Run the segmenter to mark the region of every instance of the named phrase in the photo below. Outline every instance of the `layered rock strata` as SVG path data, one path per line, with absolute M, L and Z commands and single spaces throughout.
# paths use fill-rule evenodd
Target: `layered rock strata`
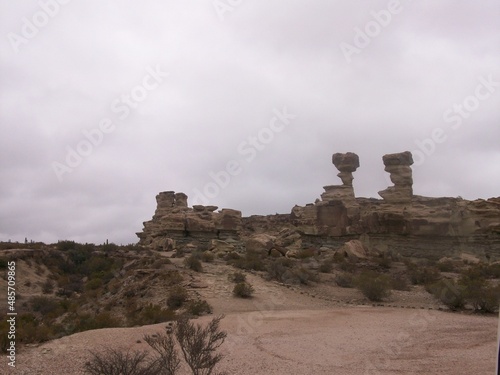
M 225 209 L 216 212 L 217 206 L 200 206 L 188 207 L 186 194 L 165 191 L 157 196 L 157 208 L 151 221 L 145 222 L 143 231 L 138 233 L 140 244 L 151 246 L 156 249 L 170 250 L 190 244 L 204 251 L 215 247 L 223 249 L 244 249 L 246 244 L 253 248 L 262 233 L 274 240 L 267 241 L 261 250 L 270 254 L 285 254 L 289 251 L 312 247 L 337 249 L 350 240 L 361 240 L 366 247 L 414 256 L 433 256 L 437 258 L 470 253 L 488 259 L 500 259 L 500 197 L 470 201 L 459 198 L 435 198 L 413 195 L 413 183 L 411 167 L 413 160 L 410 152 L 383 155 L 382 161 L 394 185 L 380 192 L 383 199 L 365 198 L 356 198 L 353 189 L 353 174 L 360 165 L 358 156 L 354 153 L 334 154 L 332 159 L 343 185 L 325 185 L 325 191 L 315 203 L 293 207 L 290 214 L 242 217 L 240 211 Z

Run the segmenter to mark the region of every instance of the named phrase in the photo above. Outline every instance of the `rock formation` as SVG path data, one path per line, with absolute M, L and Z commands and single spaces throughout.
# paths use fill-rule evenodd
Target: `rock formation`
M 375 248 L 382 251 L 391 251 L 410 256 L 434 256 L 438 259 L 446 256 L 455 257 L 466 252 L 480 258 L 500 259 L 500 197 L 470 201 L 459 198 L 433 198 L 413 195 L 411 166 L 413 162 L 411 152 L 384 155 L 383 162 L 394 185 L 380 192 L 383 199 L 356 198 L 352 187 L 353 173 L 359 166 L 359 157 L 354 153 L 334 154 L 332 158 L 343 184 L 325 186 L 325 191 L 315 203 L 293 207 L 290 214 L 242 217 L 240 211 L 229 209 L 217 211 L 217 206 L 200 206 L 188 207 L 187 197 L 184 193 L 165 192 L 158 194 L 156 211 L 151 221 L 145 222 L 143 231 L 137 234 L 141 244 L 160 250 L 185 249 L 212 250 L 217 252 L 240 251 L 248 247 L 249 251 L 277 256 L 313 247 L 317 248 L 338 250 L 346 243 L 353 240 L 360 240 L 366 249 Z
M 207 247 L 212 239 L 219 239 L 225 241 L 235 241 L 239 239 L 239 233 L 242 224 L 240 211 L 229 209 L 223 209 L 219 212 L 214 212 L 219 208 L 215 206 L 208 206 L 196 205 L 192 208 L 188 207 L 186 194 L 169 191 L 159 193 L 156 198 L 157 202 L 157 208 L 151 221 L 145 222 L 143 231 L 137 234 L 140 239 L 139 243 L 160 250 L 170 250 L 194 241 L 199 245 Z
M 412 187 L 413 183 L 411 166 L 413 162 L 412 154 L 407 151 L 406 152 L 391 154 L 387 154 L 383 156 L 383 162 L 385 166 L 385 171 L 390 173 L 390 179 L 395 185 L 379 192 L 379 195 L 385 200 L 389 202 L 400 203 L 405 203 L 411 201 L 413 194 Z
M 352 173 L 359 167 L 359 158 L 357 154 L 349 152 L 344 154 L 340 153 L 335 153 L 332 157 L 332 161 L 335 167 L 341 172 L 336 175 L 341 178 L 343 185 L 330 185 L 324 187 L 325 191 L 321 197 L 323 201 L 339 200 L 348 201 L 354 201 L 355 197 L 352 183 L 353 177 Z

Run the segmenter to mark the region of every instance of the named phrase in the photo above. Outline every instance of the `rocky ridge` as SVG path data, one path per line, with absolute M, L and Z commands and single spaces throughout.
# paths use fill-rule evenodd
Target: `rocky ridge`
M 143 231 L 137 234 L 141 245 L 151 246 L 155 250 L 196 249 L 227 252 L 236 250 L 255 249 L 258 242 L 262 253 L 287 255 L 302 249 L 314 248 L 326 250 L 339 248 L 348 241 L 359 240 L 368 248 L 399 253 L 407 256 L 440 258 L 445 256 L 452 257 L 467 253 L 486 259 L 500 259 L 500 197 L 470 201 L 459 198 L 444 197 L 436 198 L 413 195 L 412 160 L 411 152 L 383 155 L 383 163 L 394 185 L 380 192 L 381 199 L 355 197 L 353 187 L 353 174 L 360 165 L 359 156 L 351 152 L 334 154 L 331 161 L 339 171 L 338 176 L 342 181 L 342 185 L 329 185 L 324 187 L 325 191 L 315 203 L 293 207 L 289 214 L 243 217 L 240 211 L 232 209 L 217 210 L 217 206 L 188 206 L 185 193 L 163 192 L 157 195 L 157 208 L 152 220 L 145 222 Z

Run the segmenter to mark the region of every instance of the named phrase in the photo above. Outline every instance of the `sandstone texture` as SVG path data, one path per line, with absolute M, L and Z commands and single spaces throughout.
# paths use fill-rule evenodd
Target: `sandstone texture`
M 359 157 L 352 152 L 333 154 L 332 162 L 339 171 L 337 175 L 342 181 L 342 185 L 327 185 L 320 199 L 305 206 L 294 206 L 289 214 L 242 217 L 241 212 L 233 209 L 224 209 L 217 211 L 217 206 L 196 206 L 189 208 L 186 194 L 169 191 L 158 194 L 156 211 L 151 221 L 145 222 L 143 231 L 139 233 L 140 244 L 150 246 L 155 249 L 169 251 L 189 246 L 204 251 L 248 251 L 264 255 L 277 256 L 296 253 L 302 249 L 322 247 L 336 251 L 350 241 L 359 240 L 365 250 L 375 249 L 380 252 L 387 251 L 396 252 L 407 256 L 434 257 L 438 260 L 444 257 L 459 258 L 465 253 L 481 259 L 500 260 L 500 197 L 470 201 L 457 197 L 425 197 L 413 194 L 413 182 L 411 166 L 414 162 L 411 153 L 407 152 L 383 155 L 382 162 L 394 185 L 380 192 L 382 199 L 355 197 L 353 187 L 353 174 L 360 166 Z

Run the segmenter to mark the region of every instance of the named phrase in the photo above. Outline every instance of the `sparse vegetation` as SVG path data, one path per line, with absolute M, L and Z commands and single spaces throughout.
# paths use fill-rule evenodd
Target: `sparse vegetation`
M 427 284 L 426 289 L 429 293 L 433 294 L 436 298 L 450 309 L 450 310 L 455 311 L 461 309 L 465 306 L 465 288 L 453 280 L 443 279 L 431 284 Z
M 177 375 L 180 368 L 181 358 L 177 349 L 176 340 L 181 350 L 182 357 L 191 370 L 193 375 L 206 375 L 215 374 L 214 370 L 223 357 L 217 350 L 224 343 L 227 333 L 220 329 L 220 322 L 223 316 L 215 317 L 206 327 L 191 322 L 186 318 L 179 319 L 171 332 L 168 327 L 165 333 L 153 335 L 145 335 L 144 340 L 154 350 L 154 354 L 150 355 L 143 351 L 130 351 L 124 352 L 112 349 L 108 349 L 103 352 L 91 352 L 91 359 L 85 363 L 84 370 L 91 375 Z
M 352 274 L 346 273 L 340 273 L 335 277 L 335 281 L 338 286 L 345 288 L 350 288 L 354 287 L 354 277 Z
M 332 259 L 327 259 L 320 263 L 319 271 L 322 273 L 330 273 L 333 271 L 333 267 L 334 263 Z
M 167 306 L 173 309 L 177 309 L 183 306 L 183 304 L 187 301 L 188 297 L 188 294 L 185 288 L 181 286 L 176 286 L 171 290 L 169 295 L 167 299 Z
M 229 259 L 226 263 L 233 265 L 238 268 L 247 270 L 264 271 L 265 269 L 265 264 L 261 258 L 257 254 L 247 253 L 244 255 L 246 256 L 235 258 L 233 254 L 234 259 Z
M 237 271 L 238 272 L 231 273 L 228 277 L 229 281 L 236 283 L 246 282 L 246 276 L 244 273 Z
M 191 301 L 187 304 L 186 308 L 186 312 L 192 315 L 197 316 L 201 316 L 207 314 L 211 314 L 212 312 L 212 306 L 205 300 L 194 300 L 196 301 Z
M 366 297 L 371 301 L 380 301 L 390 295 L 391 279 L 386 275 L 378 273 L 374 271 L 364 271 L 357 277 L 356 282 L 357 287 L 363 294 Z
M 204 251 L 206 252 L 201 253 L 201 259 L 202 261 L 207 263 L 211 263 L 214 261 L 215 257 L 213 253 L 209 251 Z
M 192 255 L 186 258 L 185 257 L 184 263 L 189 269 L 194 271 L 197 272 L 201 272 L 203 271 L 203 267 L 201 262 L 196 255 Z
M 436 267 L 430 266 L 423 266 L 417 265 L 413 263 L 408 263 L 407 266 L 411 283 L 417 285 L 423 285 L 436 283 L 441 277 L 440 271 Z
M 249 298 L 253 297 L 254 289 L 251 284 L 250 284 L 246 282 L 239 282 L 234 286 L 233 291 L 233 295 L 240 298 Z

